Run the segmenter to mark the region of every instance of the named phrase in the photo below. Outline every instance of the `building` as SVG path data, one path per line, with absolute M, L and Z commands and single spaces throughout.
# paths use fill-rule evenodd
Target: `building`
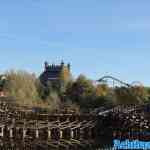
M 47 86 L 52 85 L 50 86 L 58 88 L 63 86 L 63 81 L 68 80 L 70 77 L 70 64 L 66 64 L 66 66 L 63 61 L 58 65 L 52 64 L 48 64 L 48 62 L 45 62 L 44 67 L 44 72 L 40 75 L 40 79 L 41 83 L 45 86 Z

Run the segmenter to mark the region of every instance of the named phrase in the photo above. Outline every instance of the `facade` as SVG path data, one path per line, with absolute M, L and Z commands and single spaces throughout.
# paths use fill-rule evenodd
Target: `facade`
M 64 80 L 68 80 L 66 79 L 69 78 L 70 74 L 70 64 L 65 65 L 63 61 L 58 65 L 52 64 L 48 64 L 48 62 L 45 62 L 44 67 L 44 72 L 40 75 L 40 79 L 41 83 L 45 86 L 47 86 L 51 85 L 53 87 L 59 87 L 64 86 L 61 84 L 64 84 L 60 81 Z

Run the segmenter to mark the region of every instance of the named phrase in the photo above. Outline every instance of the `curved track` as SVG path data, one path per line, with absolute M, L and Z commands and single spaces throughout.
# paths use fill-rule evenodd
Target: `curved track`
M 110 79 L 114 82 L 118 82 L 118 83 L 127 87 L 132 87 L 139 86 L 143 87 L 143 84 L 141 82 L 137 81 L 135 81 L 130 84 L 123 81 L 115 77 L 109 75 L 101 77 L 98 81 L 97 79 L 97 82 L 101 82 L 106 81 Z

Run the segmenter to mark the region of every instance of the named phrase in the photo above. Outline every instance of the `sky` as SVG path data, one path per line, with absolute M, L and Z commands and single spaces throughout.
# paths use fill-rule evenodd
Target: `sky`
M 0 0 L 0 73 L 10 69 L 17 69 L 26 70 L 30 72 L 35 72 L 38 76 L 43 70 L 43 64 L 46 60 L 50 63 L 59 63 L 63 59 L 65 63 L 71 62 L 71 70 L 74 77 L 76 77 L 80 74 L 84 74 L 90 78 L 96 80 L 105 75 L 111 75 L 129 83 L 135 81 L 139 81 L 145 85 L 150 85 L 150 8 L 149 10 L 150 0 Z

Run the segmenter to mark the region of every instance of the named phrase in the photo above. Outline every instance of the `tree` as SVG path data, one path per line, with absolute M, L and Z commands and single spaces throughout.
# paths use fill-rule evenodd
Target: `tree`
M 100 97 L 98 96 L 103 96 L 103 97 L 107 96 L 110 90 L 108 86 L 106 85 L 108 84 L 98 84 L 96 87 L 96 96 Z
M 6 71 L 7 82 L 5 88 L 6 93 L 7 91 L 7 95 L 12 97 L 16 99 L 17 103 L 21 104 L 22 105 L 34 105 L 39 99 L 39 97 L 36 86 L 36 77 L 32 74 L 28 73 L 25 71 L 16 71 L 12 70 L 7 72 Z
M 49 107 L 49 110 L 52 111 L 59 110 L 61 103 L 60 99 L 57 92 L 53 91 L 52 90 L 46 100 L 47 103 Z
M 82 107 L 83 107 L 89 104 L 95 96 L 95 88 L 92 83 L 92 81 L 87 79 L 84 75 L 80 75 L 75 82 L 74 82 L 67 88 L 66 93 L 66 94 L 70 100 L 71 99 L 74 102 L 78 104 Z
M 139 103 L 144 103 L 145 102 L 147 97 L 147 93 L 146 89 L 142 86 L 135 86 L 131 88 L 133 94 Z
M 52 88 L 50 84 L 48 82 L 48 86 L 43 85 L 38 78 L 36 84 L 37 91 L 39 95 L 40 99 L 44 100 L 44 102 L 49 95 Z
M 115 88 L 116 103 L 119 104 L 136 104 L 143 103 L 146 95 L 146 93 L 143 87 L 135 86 L 133 87 L 127 87 L 129 88 L 125 87 Z

